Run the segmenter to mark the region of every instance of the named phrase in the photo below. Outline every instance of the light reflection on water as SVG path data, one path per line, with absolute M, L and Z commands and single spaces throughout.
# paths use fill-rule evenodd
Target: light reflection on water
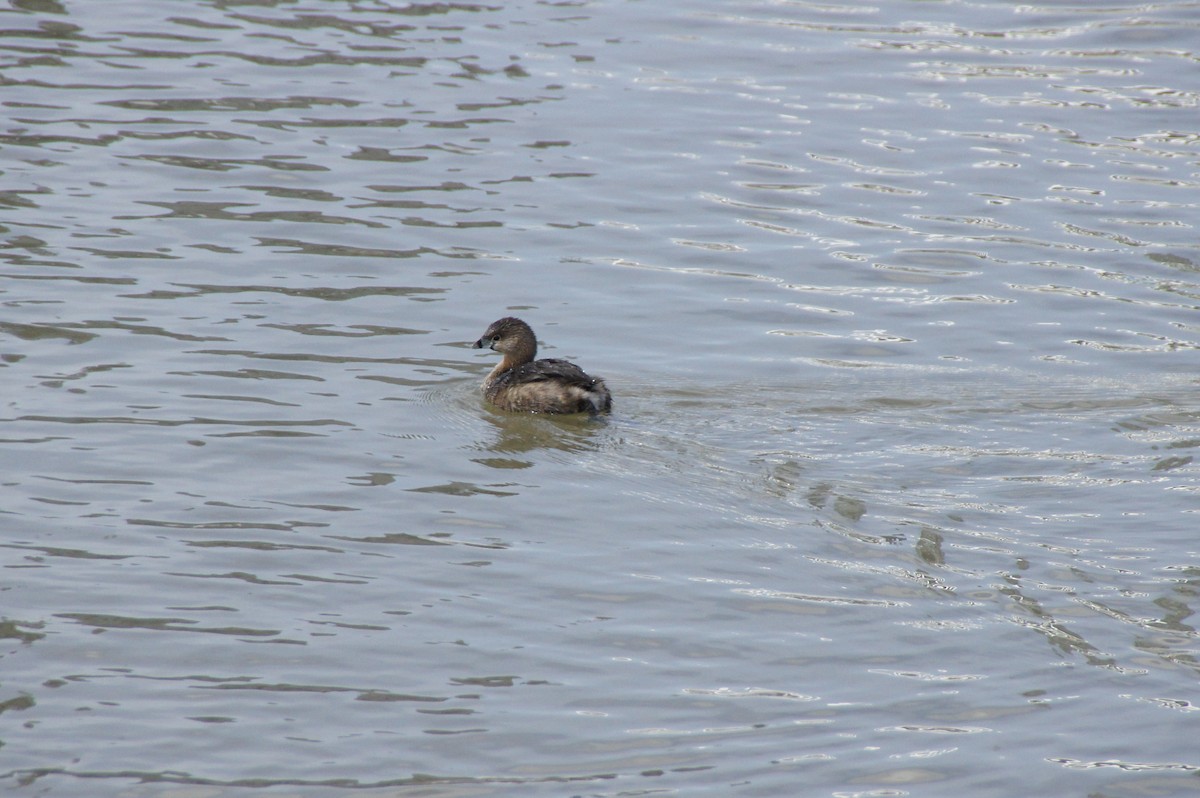
M 1198 765 L 1177 729 L 1195 707 L 1194 552 L 1197 310 L 1195 92 L 1180 82 L 1197 25 L 1186 5 L 753 4 L 501 6 L 356 3 L 154 6 L 115 16 L 110 5 L 21 2 L 4 14 L 2 366 L 7 388 L 0 440 L 6 450 L 1 723 L 5 782 L 15 793 L 156 795 L 181 789 L 396 795 L 701 793 L 983 795 L 1192 793 Z M 617 402 L 610 419 L 515 417 L 483 406 L 477 384 L 495 360 L 467 346 L 500 310 L 529 318 L 547 356 L 572 358 L 608 380 Z

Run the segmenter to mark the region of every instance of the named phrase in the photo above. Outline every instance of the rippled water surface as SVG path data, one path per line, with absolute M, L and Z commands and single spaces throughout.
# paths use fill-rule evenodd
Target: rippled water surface
M 1200 584 L 1196 447 L 1200 447 L 1200 108 L 1200 2 L 624 2 L 462 3 L 11 0 L 0 12 L 0 373 L 4 384 L 0 637 L 0 784 L 18 796 L 210 796 L 1183 796 L 1200 792 L 1200 644 L 1192 618 Z M 477 387 L 497 356 L 468 346 L 501 315 L 527 318 L 549 356 L 568 357 L 608 380 L 617 404 L 606 420 L 512 416 L 484 405 Z

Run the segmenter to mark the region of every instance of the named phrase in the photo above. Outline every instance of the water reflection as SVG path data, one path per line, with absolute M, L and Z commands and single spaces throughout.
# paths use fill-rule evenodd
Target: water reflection
M 595 451 L 606 443 L 608 431 L 608 421 L 583 415 L 556 417 L 507 413 L 489 408 L 483 418 L 491 426 L 491 436 L 477 444 L 484 451 L 505 455 L 528 453 L 537 450 L 553 450 L 570 453 Z M 494 467 L 512 467 L 512 461 L 506 458 L 485 458 L 475 462 L 486 462 Z

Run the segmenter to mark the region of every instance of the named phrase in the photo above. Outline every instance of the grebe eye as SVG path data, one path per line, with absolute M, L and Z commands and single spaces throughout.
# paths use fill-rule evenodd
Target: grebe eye
M 501 336 L 497 334 L 493 336 L 491 340 L 494 342 L 498 342 L 501 338 Z

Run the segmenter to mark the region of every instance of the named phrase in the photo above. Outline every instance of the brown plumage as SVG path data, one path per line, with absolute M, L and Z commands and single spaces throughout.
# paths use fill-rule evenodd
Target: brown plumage
M 486 399 L 501 409 L 522 412 L 562 414 L 587 412 L 593 414 L 610 412 L 612 403 L 611 396 L 602 378 L 591 377 L 573 363 L 559 359 L 535 359 L 537 351 L 537 338 L 527 323 L 515 317 L 504 317 L 492 323 L 482 337 L 473 344 L 474 348 L 489 348 L 502 354 L 502 359 L 483 382 L 483 392 Z

